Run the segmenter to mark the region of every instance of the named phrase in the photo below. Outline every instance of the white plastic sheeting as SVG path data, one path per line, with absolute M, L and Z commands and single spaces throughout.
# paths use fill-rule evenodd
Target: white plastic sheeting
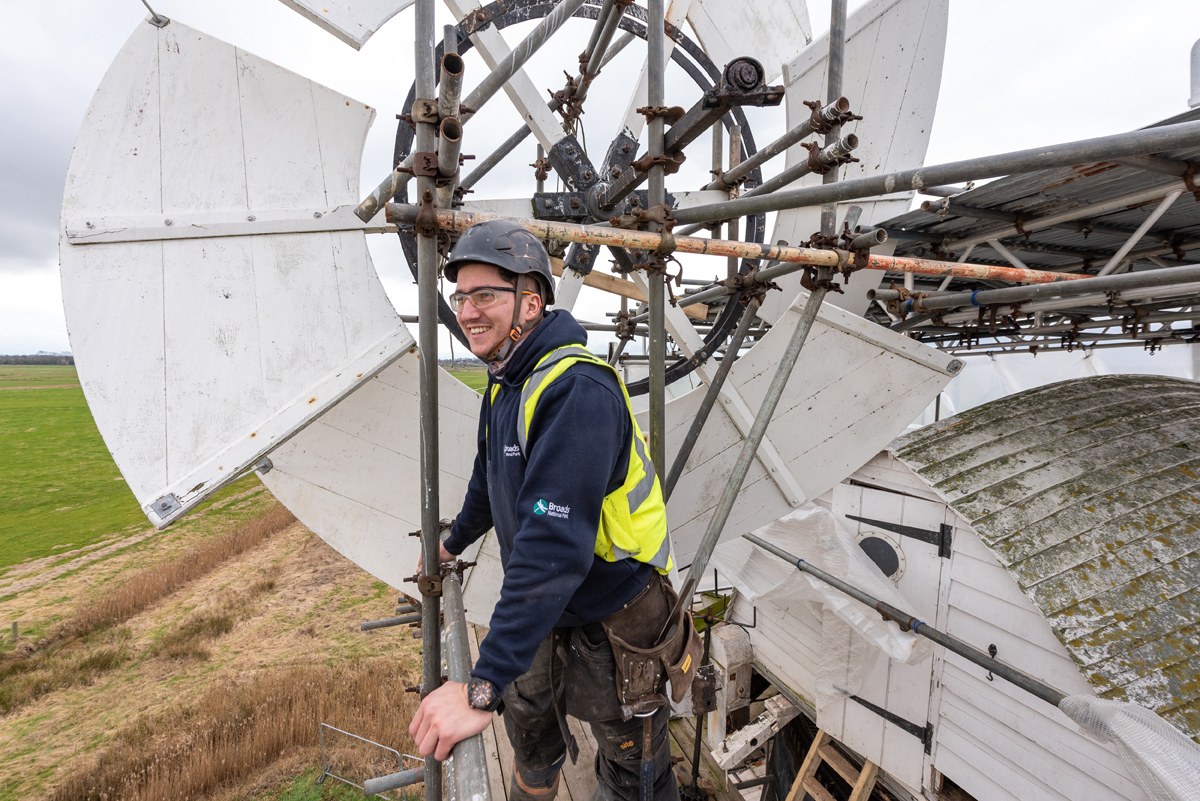
M 1197 801 L 1200 797 L 1200 747 L 1152 711 L 1133 704 L 1081 695 L 1071 695 L 1060 702 L 1059 708 L 1088 734 L 1103 742 L 1111 742 L 1117 749 L 1125 765 L 1133 777 L 1153 801 Z
M 816 578 L 803 573 L 746 540 L 740 539 L 721 545 L 714 554 L 712 565 L 729 579 L 750 602 L 770 601 L 782 607 L 795 602 L 807 602 L 822 618 L 821 658 L 815 689 L 818 710 L 837 696 L 858 694 L 865 670 L 879 654 L 911 665 L 928 656 L 929 641 L 902 630 L 893 622 L 884 621 L 875 610 L 853 599 Z M 883 601 L 903 610 L 914 608 L 855 542 L 853 535 L 832 512 L 822 507 L 807 505 L 790 515 L 755 531 L 757 535 Z

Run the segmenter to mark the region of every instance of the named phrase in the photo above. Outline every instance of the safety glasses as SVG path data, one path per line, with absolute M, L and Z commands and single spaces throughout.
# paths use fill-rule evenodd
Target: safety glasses
M 461 312 L 468 298 L 476 309 L 483 310 L 496 304 L 501 298 L 500 293 L 516 293 L 516 289 L 511 287 L 498 287 L 486 286 L 477 288 L 468 292 L 455 292 L 449 296 L 449 302 L 455 313 Z

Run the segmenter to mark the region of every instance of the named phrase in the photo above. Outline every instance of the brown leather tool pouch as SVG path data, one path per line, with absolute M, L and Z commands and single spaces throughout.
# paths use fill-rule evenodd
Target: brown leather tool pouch
M 659 640 L 658 635 L 677 597 L 666 580 L 656 573 L 648 583 L 646 590 L 628 605 L 601 622 L 612 647 L 616 664 L 617 694 L 623 707 L 635 707 L 639 700 L 661 692 L 665 679 L 671 679 L 672 697 L 677 703 L 682 700 L 689 687 L 701 654 L 701 646 L 687 609 L 681 608 L 676 618 L 666 626 L 666 633 Z

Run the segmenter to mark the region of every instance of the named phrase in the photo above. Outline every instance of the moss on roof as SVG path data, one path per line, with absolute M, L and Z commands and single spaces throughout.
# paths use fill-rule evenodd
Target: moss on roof
M 1101 376 L 1052 384 L 986 404 L 896 440 L 890 450 L 935 489 L 973 528 L 1032 600 L 1100 696 L 1133 702 L 1154 710 L 1200 742 L 1200 506 L 1200 382 L 1153 376 Z

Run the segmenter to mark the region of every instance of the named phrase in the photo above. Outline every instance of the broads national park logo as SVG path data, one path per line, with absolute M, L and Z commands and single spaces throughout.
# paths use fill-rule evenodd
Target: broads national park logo
M 542 499 L 535 502 L 533 512 L 538 515 L 547 515 L 558 518 L 569 519 L 570 506 L 560 506 Z

